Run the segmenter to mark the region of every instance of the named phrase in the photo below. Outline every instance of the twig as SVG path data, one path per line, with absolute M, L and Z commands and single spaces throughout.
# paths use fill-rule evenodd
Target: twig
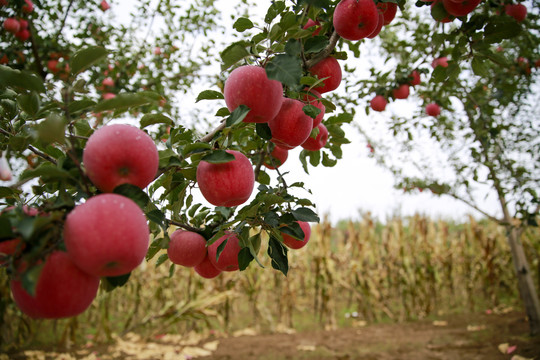
M 217 133 L 222 130 L 226 127 L 226 122 L 224 119 L 221 124 L 206 135 L 199 139 L 199 142 L 203 142 L 207 143 L 211 141 L 215 135 Z
M 68 17 L 69 13 L 74 2 L 74 0 L 70 0 L 60 27 L 59 28 L 57 32 L 56 38 L 57 40 L 60 36 L 62 32 Z
M 329 56 L 335 48 L 340 37 L 335 30 L 334 30 L 329 39 L 329 43 L 327 47 L 318 53 L 312 58 L 307 61 L 306 60 L 305 67 L 309 69 L 315 65 L 323 59 Z
M 28 145 L 28 149 L 37 155 L 54 164 L 54 165 L 58 165 L 57 164 L 56 160 L 47 154 L 39 150 L 33 146 L 32 145 Z
M 202 230 L 180 222 L 172 220 L 167 220 L 168 223 L 182 228 L 189 231 L 200 233 L 202 232 Z

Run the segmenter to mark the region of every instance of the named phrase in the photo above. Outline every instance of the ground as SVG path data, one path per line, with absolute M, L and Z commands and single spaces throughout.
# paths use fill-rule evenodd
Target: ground
M 395 360 L 399 359 L 456 360 L 504 360 L 540 359 L 540 337 L 530 337 L 525 315 L 516 311 L 503 314 L 478 314 L 443 317 L 437 320 L 425 320 L 400 324 L 380 324 L 368 325 L 358 320 L 353 327 L 334 330 L 321 330 L 297 333 L 283 329 L 282 333 L 258 334 L 248 328 L 228 336 L 215 335 L 204 339 L 194 334 L 189 336 L 169 335 L 160 335 L 144 340 L 136 334 L 130 334 L 117 338 L 114 345 L 95 345 L 89 342 L 86 346 L 66 352 L 46 352 L 36 349 L 9 355 L 0 355 L 0 359 L 174 359 L 230 360 L 327 359 Z

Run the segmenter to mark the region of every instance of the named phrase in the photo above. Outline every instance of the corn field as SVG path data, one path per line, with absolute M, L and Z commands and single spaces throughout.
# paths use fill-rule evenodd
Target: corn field
M 334 228 L 326 221 L 313 226 L 310 242 L 302 249 L 289 252 L 289 275 L 285 277 L 272 269 L 262 248 L 260 256 L 266 270 L 253 264 L 244 272 L 224 273 L 212 280 L 202 279 L 191 269 L 176 267 L 172 277 L 167 263 L 156 267 L 154 263 L 147 263 L 135 271 L 125 286 L 109 293 L 102 289 L 90 309 L 76 318 L 59 320 L 33 320 L 21 314 L 10 300 L 8 281 L 4 269 L 0 274 L 0 308 L 1 314 L 0 337 L 2 349 L 9 350 L 34 344 L 80 344 L 90 337 L 96 342 L 108 342 L 115 336 L 133 332 L 144 335 L 225 332 L 248 328 L 266 332 L 282 329 L 331 328 L 348 325 L 353 321 L 373 322 L 388 321 L 396 322 L 458 312 L 481 311 L 509 305 L 520 307 L 512 261 L 504 229 L 491 223 L 476 221 L 472 218 L 461 224 L 433 220 L 420 216 L 393 219 L 384 224 L 375 221 L 367 214 L 359 222 L 343 222 Z M 540 245 L 538 229 L 534 229 L 522 237 L 534 275 L 538 279 Z

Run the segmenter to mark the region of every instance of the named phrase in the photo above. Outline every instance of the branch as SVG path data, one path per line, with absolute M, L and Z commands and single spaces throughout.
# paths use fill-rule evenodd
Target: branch
M 478 207 L 477 205 L 472 202 L 461 197 L 453 193 L 446 193 L 455 199 L 460 201 L 479 212 L 483 215 L 485 216 L 492 221 L 493 221 L 498 224 L 504 226 L 509 224 L 506 221 L 499 219 L 489 214 L 483 210 Z
M 74 0 L 70 0 L 69 4 L 67 8 L 63 19 L 61 25 L 58 30 L 57 33 L 56 38 L 57 40 L 60 36 L 62 32 L 68 17 L 69 13 L 74 2 Z
M 35 30 L 31 19 L 29 19 L 30 37 L 31 48 L 35 59 L 35 63 L 37 72 L 43 80 L 45 79 L 47 74 L 43 69 L 43 65 L 38 49 L 37 44 L 35 40 Z
M 201 229 L 179 222 L 172 220 L 167 220 L 168 223 L 179 227 L 192 232 L 201 233 L 202 231 Z
M 54 165 L 58 165 L 57 164 L 56 160 L 47 154 L 39 150 L 33 146 L 32 145 L 28 145 L 28 149 L 37 155 L 54 164 Z
M 222 130 L 226 127 L 226 122 L 224 119 L 221 124 L 217 127 L 211 131 L 206 135 L 202 137 L 202 138 L 197 141 L 201 142 L 205 142 L 207 143 L 211 141 L 215 135 L 217 133 Z
M 305 62 L 305 67 L 309 69 L 315 65 L 323 59 L 329 56 L 335 48 L 340 37 L 335 30 L 334 30 L 329 39 L 329 43 L 327 47 L 318 53 L 312 58 L 309 60 Z

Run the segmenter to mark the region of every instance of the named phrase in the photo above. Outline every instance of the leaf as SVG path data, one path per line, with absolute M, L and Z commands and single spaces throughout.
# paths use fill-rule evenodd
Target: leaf
M 282 1 L 274 1 L 270 7 L 269 7 L 265 16 L 265 21 L 268 25 L 269 24 L 281 13 L 285 10 L 285 3 Z
M 130 277 L 131 273 L 132 272 L 129 273 L 112 277 L 106 277 L 102 278 L 102 280 L 104 287 L 107 292 L 109 292 L 115 289 L 115 288 L 124 286 L 128 281 Z
M 320 114 L 321 110 L 315 106 L 313 105 L 305 105 L 302 109 L 304 113 L 314 119 L 315 118 Z
M 167 225 L 166 222 L 166 217 L 164 213 L 160 210 L 159 209 L 155 209 L 148 212 L 145 214 L 148 220 L 152 221 L 153 222 L 162 227 L 164 227 Z
M 254 257 L 251 252 L 251 250 L 247 247 L 243 247 L 238 254 L 239 271 L 240 270 L 241 271 L 245 270 L 254 259 Z
M 487 69 L 485 65 L 485 62 L 477 57 L 474 57 L 471 63 L 471 66 L 473 71 L 475 75 L 482 76 L 487 76 L 489 75 L 489 71 Z
M 256 123 L 256 132 L 258 136 L 259 136 L 265 140 L 269 140 L 273 137 L 272 136 L 271 130 L 267 123 Z
M 296 88 L 300 83 L 302 76 L 302 66 L 300 58 L 284 54 L 280 54 L 273 58 L 266 66 L 266 72 L 269 79 L 277 80 L 281 82 L 285 85 L 291 88 Z
M 168 256 L 165 252 L 165 254 L 160 255 L 156 261 L 156 265 L 155 266 L 156 268 L 160 266 L 162 264 L 167 260 L 168 260 Z
M 140 128 L 144 128 L 151 125 L 158 124 L 173 125 L 173 120 L 166 116 L 162 114 L 146 114 L 141 118 L 140 123 Z
M 268 254 L 272 260 L 271 263 L 273 268 L 282 272 L 286 276 L 288 272 L 288 267 L 287 248 L 278 240 L 272 235 L 269 240 Z
M 230 67 L 246 57 L 250 56 L 250 55 L 246 48 L 250 45 L 245 41 L 241 41 L 232 44 L 227 47 L 221 54 L 221 59 L 223 63 L 221 67 L 222 70 L 226 70 Z
M 239 123 L 242 122 L 249 112 L 250 108 L 245 105 L 239 105 L 231 114 L 227 119 L 226 122 L 227 127 L 230 127 Z
M 242 32 L 246 30 L 250 29 L 254 27 L 254 25 L 250 19 L 243 17 L 240 18 L 238 18 L 233 25 L 233 28 L 239 32 Z
M 23 288 L 26 292 L 32 296 L 35 296 L 35 292 L 37 283 L 44 265 L 46 265 L 43 263 L 34 266 L 24 273 L 21 279 L 21 284 Z
M 236 159 L 235 158 L 234 155 L 229 153 L 224 150 L 217 150 L 213 151 L 209 154 L 204 157 L 200 160 L 215 164 L 226 163 Z
M 86 110 L 96 105 L 96 102 L 92 100 L 88 99 L 83 99 L 81 100 L 70 102 L 68 108 L 71 114 L 81 111 Z
M 108 51 L 104 48 L 99 46 L 93 46 L 80 50 L 73 55 L 71 62 L 71 70 L 72 74 L 77 74 L 85 70 L 108 55 Z
M 295 57 L 299 57 L 301 54 L 302 49 L 301 44 L 298 40 L 294 39 L 291 39 L 286 43 L 285 48 L 285 52 L 289 55 Z
M 0 198 L 13 198 L 20 193 L 20 192 L 21 191 L 10 188 L 11 187 L 0 186 Z
M 149 196 L 140 188 L 134 185 L 125 183 L 127 184 L 122 184 L 116 187 L 113 191 L 115 193 L 129 198 L 135 202 L 140 208 L 144 208 L 148 204 L 150 200 Z
M 493 20 L 486 25 L 484 32 L 486 42 L 491 43 L 497 43 L 501 41 L 506 39 L 510 39 L 519 35 L 522 30 L 521 26 L 515 21 L 511 18 L 498 17 L 496 20 Z
M 123 93 L 119 94 L 114 98 L 102 101 L 97 104 L 94 111 L 98 112 L 110 110 L 122 110 L 124 111 L 130 108 L 146 105 L 150 103 L 155 102 L 155 100 L 145 95 L 149 94 L 135 93 Z
M 21 175 L 20 180 L 25 180 L 34 178 L 38 177 L 42 177 L 44 181 L 57 180 L 62 180 L 67 178 L 71 178 L 71 175 L 65 170 L 57 167 L 51 164 L 45 163 L 35 169 L 25 170 Z
M 185 157 L 191 156 L 191 155 L 196 153 L 205 152 L 212 149 L 212 145 L 207 143 L 201 142 L 197 142 L 186 145 L 182 150 L 182 155 Z
M 329 42 L 328 38 L 325 36 L 315 36 L 307 39 L 304 46 L 304 52 L 307 53 L 317 53 L 321 51 L 328 46 Z
M 34 118 L 37 113 L 38 113 L 40 104 L 38 95 L 34 92 L 31 92 L 27 94 L 22 94 L 18 96 L 17 101 L 19 105 L 19 107 L 29 115 Z
M 323 166 L 328 167 L 332 167 L 336 165 L 337 164 L 337 160 L 333 159 L 330 159 L 329 155 L 325 152 L 323 152 L 323 157 L 322 162 Z
M 198 102 L 202 100 L 209 100 L 224 99 L 224 95 L 221 92 L 213 90 L 205 90 L 200 93 L 199 93 L 197 97 L 196 102 Z
M 228 241 L 228 237 L 226 238 L 225 238 L 223 242 L 219 245 L 216 251 L 216 262 L 218 261 L 220 256 L 224 249 Z
M 45 92 L 45 87 L 42 79 L 37 75 L 33 73 L 26 71 L 22 71 L 16 70 L 4 65 L 0 65 L 0 82 L 1 86 L 13 87 L 18 88 L 34 91 L 36 91 L 40 93 Z
M 310 209 L 305 207 L 301 207 L 292 211 L 292 214 L 296 220 L 300 221 L 309 222 L 318 222 L 320 221 L 319 217 L 314 211 Z

